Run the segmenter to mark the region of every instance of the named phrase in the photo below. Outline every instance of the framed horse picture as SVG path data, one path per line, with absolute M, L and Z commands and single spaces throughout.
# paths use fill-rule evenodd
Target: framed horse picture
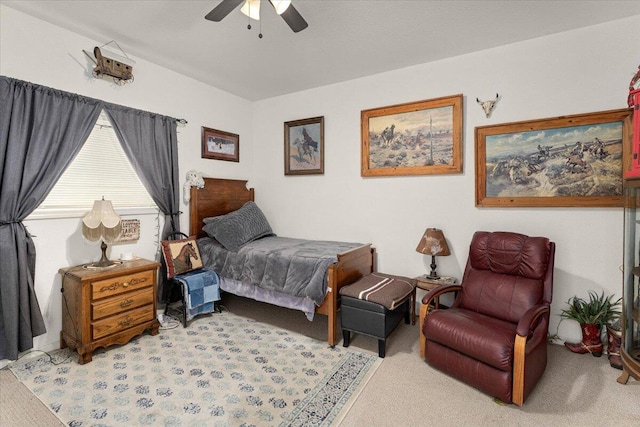
M 382 176 L 444 174 L 456 174 L 462 172 L 462 163 L 463 95 L 450 96 L 365 110 L 361 111 L 361 177 Z
M 284 147 L 285 175 L 297 175 L 324 174 L 324 117 L 315 117 L 313 118 L 284 122 Z
M 162 250 L 167 269 L 167 277 L 170 279 L 177 275 L 198 269 L 203 268 L 203 265 L 195 237 L 178 240 L 166 240 L 162 241 Z
M 632 109 L 620 109 L 592 113 L 563 116 L 479 127 L 475 127 L 476 177 L 476 207 L 623 207 L 623 160 L 630 147 Z

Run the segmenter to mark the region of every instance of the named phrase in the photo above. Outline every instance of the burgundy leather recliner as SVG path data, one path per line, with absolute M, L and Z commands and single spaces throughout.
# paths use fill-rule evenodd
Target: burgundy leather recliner
M 544 372 L 547 362 L 547 338 L 550 306 L 552 299 L 555 244 L 545 237 L 533 237 L 511 232 L 476 232 L 473 237 L 463 278 L 460 285 L 447 285 L 432 290 L 423 298 L 420 314 L 421 335 L 420 340 L 421 354 L 430 365 L 507 403 L 522 405 Z M 457 292 L 454 302 L 449 309 L 432 308 L 428 305 L 446 292 Z

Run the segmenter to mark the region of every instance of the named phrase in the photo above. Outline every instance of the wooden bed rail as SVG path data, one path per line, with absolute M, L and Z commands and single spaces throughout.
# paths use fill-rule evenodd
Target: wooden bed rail
M 338 340 L 338 326 L 337 322 L 338 318 L 339 302 L 339 289 L 353 283 L 362 277 L 375 271 L 375 249 L 369 244 L 367 244 L 337 255 L 338 261 L 332 264 L 328 270 L 328 290 L 323 304 L 316 308 L 316 312 L 328 316 L 328 334 L 327 338 L 328 344 L 332 347 L 336 345 Z

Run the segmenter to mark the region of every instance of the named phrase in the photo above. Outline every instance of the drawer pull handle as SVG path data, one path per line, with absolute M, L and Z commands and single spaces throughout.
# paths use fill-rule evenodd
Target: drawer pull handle
M 131 299 L 126 299 L 120 303 L 120 306 L 124 308 L 132 304 L 133 302 L 133 300 Z
M 134 278 L 127 282 L 123 282 L 122 285 L 125 289 L 129 286 L 134 285 L 141 283 L 143 283 L 149 279 L 145 277 L 146 278 Z M 108 286 L 103 286 L 100 290 L 100 292 L 112 291 L 117 290 L 120 285 L 119 281 L 114 283 Z
M 133 320 L 132 318 L 129 318 L 122 320 L 119 322 L 117 323 L 121 326 L 128 326 Z

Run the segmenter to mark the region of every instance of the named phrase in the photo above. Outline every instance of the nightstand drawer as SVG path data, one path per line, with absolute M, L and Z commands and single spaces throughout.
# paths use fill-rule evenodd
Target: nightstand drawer
M 153 304 L 154 295 L 153 288 L 149 287 L 138 291 L 131 292 L 115 297 L 97 302 L 92 302 L 92 314 L 91 316 L 92 320 L 96 320 L 149 304 Z
M 149 270 L 147 271 L 139 272 L 134 274 L 121 276 L 94 282 L 91 285 L 91 299 L 94 300 L 117 295 L 134 290 L 154 285 L 154 278 L 155 270 Z
M 111 317 L 98 321 L 92 323 L 92 335 L 93 339 L 98 339 L 121 331 L 142 323 L 153 320 L 155 317 L 154 306 L 152 304 Z

